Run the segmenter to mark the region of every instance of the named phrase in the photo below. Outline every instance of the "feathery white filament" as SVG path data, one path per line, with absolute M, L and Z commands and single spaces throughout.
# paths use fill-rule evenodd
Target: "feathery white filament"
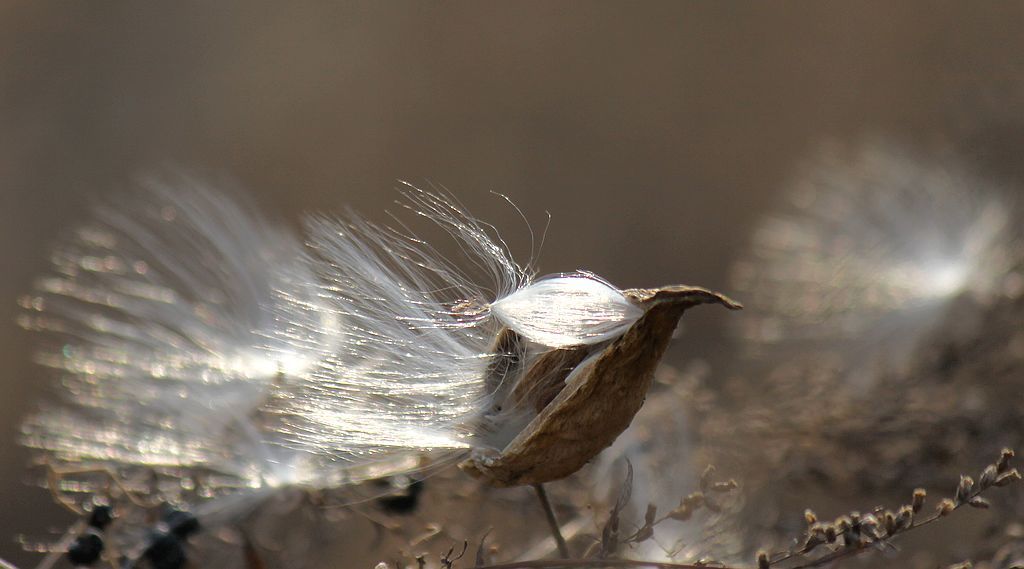
M 493 303 L 491 309 L 497 318 L 508 327 L 532 341 L 555 348 L 597 343 L 620 335 L 642 316 L 643 310 L 614 287 L 588 273 L 577 273 L 543 279 Z
M 117 207 L 98 207 L 92 220 L 59 244 L 52 257 L 52 275 L 38 281 L 35 294 L 23 299 L 22 325 L 45 333 L 52 343 L 39 357 L 41 362 L 62 372 L 62 405 L 49 403 L 22 425 L 24 443 L 48 452 L 57 462 L 111 466 L 169 466 L 211 469 L 256 485 L 280 463 L 292 460 L 273 447 L 274 434 L 260 424 L 259 410 L 276 390 L 285 390 L 286 378 L 306 374 L 323 349 L 331 347 L 337 322 L 323 313 L 282 322 L 283 292 L 292 300 L 317 305 L 312 275 L 297 261 L 303 246 L 294 236 L 269 226 L 258 214 L 184 175 L 147 182 L 144 194 Z
M 954 297 L 966 293 L 981 299 L 999 292 L 1008 269 L 1007 252 L 1013 237 L 1008 206 L 999 191 L 952 160 L 929 160 L 886 141 L 873 140 L 844 152 L 824 153 L 804 168 L 787 197 L 787 204 L 764 218 L 755 232 L 749 253 L 733 267 L 733 284 L 749 302 L 741 333 L 763 356 L 781 355 L 783 347 L 808 353 L 833 353 L 861 364 L 881 361 L 900 366 Z
M 327 309 L 345 322 L 345 337 L 331 353 L 326 353 L 295 396 L 279 402 L 289 440 L 297 447 L 347 462 L 359 462 L 399 451 L 468 448 L 472 434 L 470 423 L 486 406 L 485 373 L 492 356 L 490 347 L 498 328 L 485 310 L 487 295 L 516 290 L 529 280 L 529 274 L 515 263 L 505 248 L 488 235 L 488 228 L 457 209 L 451 200 L 409 187 L 406 193 L 411 209 L 433 221 L 452 236 L 470 264 L 490 282 L 479 284 L 409 231 L 377 226 L 351 214 L 345 221 L 313 219 L 309 224 L 312 253 L 305 258 L 307 267 L 319 276 L 320 295 Z

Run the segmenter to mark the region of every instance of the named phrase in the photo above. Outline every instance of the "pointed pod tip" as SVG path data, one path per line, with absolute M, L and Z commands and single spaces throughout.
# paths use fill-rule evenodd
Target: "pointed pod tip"
M 743 305 L 723 294 L 700 287 L 685 285 L 673 285 L 652 289 L 630 289 L 622 292 L 627 296 L 643 304 L 661 304 L 665 303 L 684 304 L 692 306 L 700 304 L 719 304 L 731 310 L 738 310 L 743 309 Z
M 696 287 L 680 287 L 688 290 L 685 293 L 680 295 L 680 300 L 686 302 L 694 304 L 719 304 L 730 310 L 743 310 L 743 305 L 723 294 L 705 289 Z M 670 289 L 676 287 L 665 287 Z
M 740 310 L 744 309 L 743 304 L 728 297 L 722 294 L 714 293 L 719 297 L 719 301 L 722 305 L 731 310 Z

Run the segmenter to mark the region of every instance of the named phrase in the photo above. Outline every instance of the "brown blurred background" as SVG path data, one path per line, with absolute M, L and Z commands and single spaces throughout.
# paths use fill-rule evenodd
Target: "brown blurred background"
M 18 422 L 50 378 L 30 361 L 34 339 L 14 326 L 15 299 L 46 266 L 47 248 L 62 229 L 81 219 L 94 196 L 127 189 L 136 175 L 170 164 L 234 179 L 278 218 L 297 224 L 304 211 L 352 207 L 381 220 L 396 178 L 444 184 L 479 217 L 497 222 L 518 254 L 529 254 L 525 225 L 491 191 L 509 195 L 541 232 L 547 210 L 553 218 L 540 266 L 543 273 L 586 267 L 625 287 L 684 282 L 725 289 L 727 270 L 759 213 L 769 207 L 798 160 L 826 138 L 845 140 L 880 133 L 923 146 L 953 143 L 986 174 L 1012 186 L 1024 179 L 1019 150 L 1024 139 L 1024 89 L 1019 58 L 1024 51 L 1024 3 L 973 5 L 957 2 L 698 3 L 694 2 L 344 3 L 297 6 L 290 3 L 46 3 L 8 0 L 0 4 L 0 332 L 5 394 L 0 403 L 0 556 L 27 563 L 12 537 L 17 533 L 40 535 L 61 518 L 45 492 L 24 486 L 27 453 L 14 444 Z M 690 321 L 693 341 L 675 347 L 673 357 L 722 349 L 721 313 L 709 311 Z

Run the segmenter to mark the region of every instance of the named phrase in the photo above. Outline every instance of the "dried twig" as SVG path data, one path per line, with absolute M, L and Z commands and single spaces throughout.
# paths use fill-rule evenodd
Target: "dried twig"
M 924 489 L 915 489 L 910 504 L 901 506 L 897 511 L 879 510 L 863 516 L 857 512 L 841 516 L 831 523 L 821 523 L 810 509 L 804 515 L 809 528 L 799 548 L 769 556 L 765 551 L 758 554 L 757 562 L 759 569 L 766 569 L 797 558 L 805 557 L 820 546 L 828 545 L 839 548 L 807 562 L 793 565 L 788 569 L 807 569 L 824 566 L 835 561 L 862 553 L 870 549 L 888 544 L 895 536 L 933 523 L 966 505 L 976 508 L 987 509 L 990 503 L 980 495 L 990 488 L 1006 486 L 1021 480 L 1021 473 L 1015 468 L 1010 468 L 1009 461 L 1015 455 L 1011 449 L 1004 449 L 996 462 L 987 466 L 976 483 L 971 477 L 962 475 L 953 497 L 941 500 L 932 515 L 919 520 L 914 518 L 923 507 L 926 496 Z

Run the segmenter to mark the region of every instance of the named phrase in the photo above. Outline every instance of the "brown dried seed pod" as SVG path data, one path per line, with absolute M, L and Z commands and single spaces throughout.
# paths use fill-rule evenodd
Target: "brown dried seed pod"
M 643 403 L 657 366 L 682 315 L 688 309 L 701 304 L 719 304 L 731 309 L 740 309 L 740 305 L 721 295 L 701 288 L 682 286 L 671 286 L 658 289 L 629 289 L 621 292 L 645 309 L 645 314 L 621 336 L 595 355 L 587 354 L 585 368 L 564 369 L 564 375 L 551 376 L 549 363 L 542 358 L 533 364 L 521 381 L 530 382 L 533 376 L 543 375 L 546 383 L 561 382 L 560 389 L 525 428 L 499 452 L 480 448 L 459 465 L 464 471 L 497 487 L 539 484 L 564 478 L 574 473 L 610 445 L 629 425 Z M 556 350 L 555 354 L 561 358 L 564 350 Z M 589 350 L 586 346 L 568 349 Z
M 811 526 L 816 523 L 818 519 L 815 513 L 811 509 L 806 509 L 804 513 L 804 518 L 808 526 Z

